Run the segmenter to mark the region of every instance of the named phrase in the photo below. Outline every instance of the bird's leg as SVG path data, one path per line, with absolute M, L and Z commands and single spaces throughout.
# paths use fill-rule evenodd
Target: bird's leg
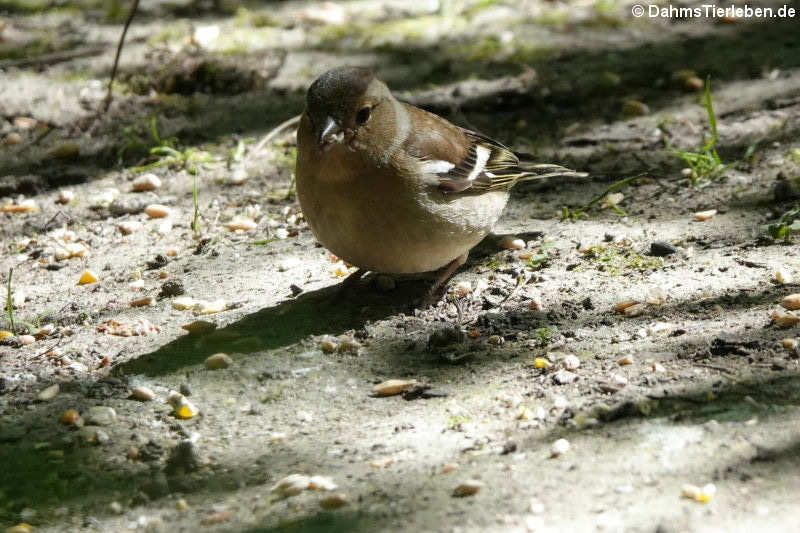
M 341 283 L 339 291 L 340 295 L 345 293 L 349 291 L 356 286 L 358 282 L 363 276 L 367 271 L 360 268 L 351 274 Z
M 441 270 L 428 292 L 429 295 L 433 295 L 453 274 L 457 269 L 465 263 L 468 256 L 468 251 L 452 261 Z

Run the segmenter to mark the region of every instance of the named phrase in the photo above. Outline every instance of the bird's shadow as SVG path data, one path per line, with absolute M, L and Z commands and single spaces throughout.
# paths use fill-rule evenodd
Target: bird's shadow
M 344 288 L 339 284 L 300 294 L 296 297 L 285 300 L 272 307 L 262 309 L 225 327 L 202 334 L 187 334 L 149 353 L 117 365 L 112 372 L 117 375 L 142 374 L 152 376 L 165 375 L 201 362 L 210 355 L 220 352 L 250 353 L 289 346 L 309 336 L 326 334 L 335 335 L 361 328 L 366 324 L 399 313 L 413 313 L 426 298 L 431 281 L 423 277 L 419 279 L 398 278 L 394 290 L 384 292 L 377 290 L 370 277 L 351 287 Z M 488 256 L 498 251 L 498 243 L 504 235 L 490 234 L 470 252 L 469 264 L 479 263 Z M 531 233 L 522 236 L 529 237 L 537 234 Z

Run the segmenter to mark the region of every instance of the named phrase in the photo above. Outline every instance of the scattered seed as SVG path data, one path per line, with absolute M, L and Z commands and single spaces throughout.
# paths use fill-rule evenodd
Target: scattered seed
M 78 285 L 82 285 L 95 283 L 99 280 L 97 276 L 92 270 L 85 270 L 81 275 L 77 284 Z
M 391 379 L 378 384 L 373 387 L 373 391 L 375 395 L 383 397 L 397 395 L 407 390 L 418 383 L 416 380 L 411 380 Z
M 472 496 L 478 493 L 484 485 L 481 481 L 475 480 L 469 480 L 460 484 L 454 489 L 453 494 L 454 497 L 465 497 Z
M 548 368 L 553 365 L 552 364 L 548 359 L 541 357 L 536 357 L 534 360 L 534 367 L 539 369 Z
M 24 345 L 28 345 L 33 344 L 36 340 L 34 336 L 30 335 L 20 335 L 19 338 L 20 342 Z
M 199 409 L 182 394 L 173 390 L 169 395 L 167 401 L 172 406 L 174 415 L 180 419 L 186 419 L 194 417 L 199 413 Z
M 654 362 L 652 365 L 652 370 L 655 372 L 665 372 L 666 368 L 662 364 L 658 362 Z
M 633 305 L 625 308 L 623 312 L 626 317 L 633 317 L 638 316 L 644 313 L 646 309 L 646 304 L 640 303 Z
M 441 473 L 450 473 L 458 469 L 459 465 L 456 463 L 445 463 L 442 467 L 441 471 L 443 472 Z
M 169 248 L 167 248 L 166 252 L 165 252 L 168 257 L 175 257 L 178 255 L 178 251 L 177 248 L 171 247 Z
M 716 492 L 716 486 L 711 483 L 705 485 L 701 488 L 691 484 L 686 484 L 681 487 L 681 495 L 685 498 L 692 499 L 701 503 L 706 503 L 713 499 Z
M 155 304 L 155 298 L 151 296 L 146 296 L 141 298 L 135 299 L 130 302 L 130 307 L 143 307 L 150 306 Z
M 137 319 L 126 322 L 121 322 L 114 319 L 109 319 L 99 324 L 96 329 L 97 332 L 104 332 L 113 335 L 126 337 L 133 336 L 147 335 L 151 332 L 161 332 L 160 326 L 156 325 L 145 319 Z
M 330 338 L 324 338 L 320 343 L 320 349 L 325 353 L 333 353 L 337 351 L 338 345 L 335 341 Z
M 131 391 L 131 398 L 141 401 L 150 401 L 154 399 L 155 395 L 153 391 L 149 387 L 145 386 L 135 386 Z
M 10 337 L 12 337 L 15 335 L 11 332 L 6 330 L 0 330 L 0 340 Z
M 562 438 L 557 440 L 551 445 L 550 454 L 551 457 L 558 457 L 568 452 L 570 448 L 570 442 L 566 439 Z
M 39 209 L 36 203 L 33 199 L 28 199 L 17 203 L 8 204 L 0 207 L 0 212 L 13 213 L 21 213 L 35 211 Z
M 215 370 L 227 368 L 233 364 L 233 361 L 231 357 L 224 353 L 218 353 L 208 357 L 205 361 L 204 365 L 206 369 Z
M 782 347 L 788 350 L 792 350 L 797 348 L 798 344 L 798 340 L 794 338 L 784 338 L 779 341 Z
M 16 145 L 22 143 L 22 137 L 19 133 L 15 132 L 10 132 L 5 136 L 4 140 L 7 145 Z
M 775 310 L 771 315 L 771 319 L 777 324 L 781 327 L 785 328 L 789 328 L 797 325 L 800 321 L 800 317 L 791 311 L 787 311 Z
M 503 345 L 505 340 L 503 336 L 497 335 L 491 335 L 487 340 L 488 343 L 494 345 Z
M 781 305 L 785 308 L 791 310 L 796 310 L 800 309 L 800 293 L 796 293 L 785 296 L 782 300 Z
M 5 533 L 30 533 L 35 529 L 30 524 L 23 522 L 9 527 L 5 529 Z M 8 134 L 11 135 L 13 134 Z
M 644 103 L 640 101 L 632 99 L 628 99 L 623 102 L 622 108 L 622 112 L 624 116 L 631 117 L 637 117 L 647 115 L 650 111 L 648 106 Z
M 333 493 L 335 494 L 328 495 L 320 500 L 320 505 L 323 509 L 330 510 L 334 509 L 339 508 L 348 504 L 348 500 L 345 494 L 341 493 Z
M 54 384 L 48 387 L 47 387 L 39 392 L 35 398 L 39 401 L 48 401 L 53 399 L 59 393 L 60 389 L 59 384 Z
M 213 301 L 197 301 L 197 307 L 199 314 L 213 314 L 227 310 L 227 305 L 223 299 L 218 299 Z
M 256 228 L 257 226 L 256 222 L 251 219 L 244 217 L 239 216 L 235 216 L 231 221 L 226 224 L 227 228 L 232 231 L 241 231 L 243 232 L 250 231 Z
M 291 474 L 276 482 L 271 489 L 271 492 L 278 493 L 280 496 L 285 498 L 297 495 L 309 488 L 310 483 L 310 479 L 308 476 L 300 474 Z
M 341 336 L 338 340 L 338 345 L 336 351 L 340 352 L 357 352 L 362 346 L 358 341 L 353 338 L 349 336 Z
M 132 186 L 132 191 L 137 192 L 154 190 L 160 188 L 162 184 L 161 180 L 154 174 L 148 173 L 140 176 L 133 181 Z
M 308 488 L 312 490 L 332 491 L 338 488 L 335 482 L 329 478 L 322 476 L 316 475 L 310 477 Z
M 144 289 L 144 284 L 145 286 L 144 280 L 140 279 L 138 279 L 128 284 L 129 289 L 137 291 L 140 290 Z
M 502 248 L 506 249 L 521 250 L 525 248 L 526 244 L 524 240 L 511 236 L 507 236 L 501 240 L 500 245 Z
M 716 208 L 711 210 L 703 211 L 694 213 L 694 219 L 697 221 L 705 221 L 710 219 L 717 214 Z
M 173 309 L 180 310 L 186 310 L 194 308 L 199 302 L 193 298 L 186 296 L 182 297 L 178 297 L 172 300 L 171 304 Z
M 623 366 L 630 365 L 634 363 L 634 361 L 633 357 L 629 356 L 625 356 L 617 361 L 618 365 Z
M 222 523 L 227 521 L 234 517 L 233 511 L 227 510 L 223 510 L 214 513 L 206 517 L 201 522 L 208 525 Z
M 791 272 L 787 268 L 783 267 L 779 267 L 774 274 L 774 278 L 777 283 L 782 284 L 788 284 L 793 283 L 793 276 Z
M 613 308 L 613 311 L 622 313 L 627 309 L 640 303 L 637 300 L 629 299 L 628 300 L 624 300 L 615 305 Z
M 577 370 L 580 366 L 580 360 L 576 355 L 569 354 L 564 357 L 561 362 L 563 367 L 567 370 L 572 371 Z
M 79 425 L 82 421 L 79 411 L 72 409 L 68 409 L 63 411 L 59 417 L 59 421 L 64 424 L 71 425 Z
M 456 284 L 451 290 L 454 295 L 458 297 L 464 297 L 469 295 L 472 291 L 472 286 L 470 282 L 466 281 L 461 281 Z
M 151 204 L 146 206 L 144 212 L 151 218 L 164 218 L 170 215 L 170 210 L 167 206 L 160 204 Z

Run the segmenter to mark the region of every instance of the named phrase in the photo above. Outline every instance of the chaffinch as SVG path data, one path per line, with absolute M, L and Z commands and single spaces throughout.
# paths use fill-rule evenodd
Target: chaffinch
M 436 290 L 466 260 L 468 252 L 489 233 L 500 216 L 509 197 L 509 191 L 517 182 L 560 175 L 586 176 L 554 164 L 538 164 L 525 160 L 495 140 L 457 126 L 438 116 L 395 99 L 385 84 L 368 69 L 356 67 L 340 67 L 324 73 L 308 88 L 306 108 L 299 123 L 297 139 L 296 189 L 303 213 L 318 241 L 334 254 L 360 269 L 350 277 L 356 279 L 366 271 L 397 274 L 426 272 L 442 269 L 430 292 Z

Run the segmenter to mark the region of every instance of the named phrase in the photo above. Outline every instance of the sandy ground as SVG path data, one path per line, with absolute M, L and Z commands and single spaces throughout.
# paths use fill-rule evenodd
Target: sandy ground
M 22 2 L 1 3 L 0 190 L 3 206 L 33 200 L 36 210 L 0 214 L 0 280 L 5 290 L 10 270 L 16 335 L 0 341 L 0 524 L 44 531 L 792 531 L 798 522 L 798 351 L 777 342 L 797 336 L 797 326 L 781 328 L 770 318 L 800 279 L 800 257 L 792 240 L 771 240 L 764 227 L 794 205 L 800 168 L 800 40 L 792 21 L 633 20 L 628 3 L 420 2 L 361 1 L 327 5 L 283 1 L 221 14 L 204 5 L 143 4 L 124 52 L 116 99 L 108 113 L 99 113 L 119 25 L 114 12 L 76 3 L 49 10 Z M 289 129 L 258 151 L 253 141 L 301 110 L 305 88 L 320 72 L 341 63 L 372 65 L 401 96 L 527 152 L 592 173 L 589 180 L 519 185 L 496 230 L 449 283 L 448 292 L 431 308 L 416 305 L 429 281 L 368 279 L 350 293 L 337 290 L 346 269 L 315 243 L 291 190 L 295 137 Z M 709 134 L 706 112 L 687 78 L 711 75 L 724 171 L 692 187 L 673 148 L 696 150 Z M 612 207 L 592 204 L 581 217 L 566 217 L 602 194 L 614 181 L 635 176 Z M 416 380 L 405 394 L 378 398 L 372 387 L 388 379 Z M 301 477 L 295 495 L 273 488 L 291 474 L 326 477 L 316 491 Z M 180 419 L 166 398 L 179 390 L 199 414 Z M 162 181 L 152 192 L 133 192 L 135 181 L 150 172 Z M 210 371 L 204 361 L 220 351 L 231 356 L 229 367 Z M 206 302 L 212 312 L 175 308 L 186 297 Z M 498 244 L 508 235 L 525 240 L 525 250 L 505 250 Z M 152 219 L 144 211 L 149 204 L 166 204 L 170 216 Z M 671 255 L 652 255 L 653 242 L 667 243 Z M 626 313 L 613 310 L 626 299 L 641 303 Z M 97 283 L 77 284 L 85 269 L 97 275 Z M 681 496 L 686 484 L 698 486 L 697 500 Z M 81 414 L 77 423 L 60 422 L 70 408 Z M 253 223 L 246 231 L 229 228 L 242 218 Z M 86 51 L 63 61 L 47 54 Z M 565 453 L 552 453 L 560 438 L 570 443 Z M 717 210 L 700 222 L 695 212 Z M 477 492 L 455 496 L 462 485 Z M 0 330 L 12 329 L 6 312 Z

